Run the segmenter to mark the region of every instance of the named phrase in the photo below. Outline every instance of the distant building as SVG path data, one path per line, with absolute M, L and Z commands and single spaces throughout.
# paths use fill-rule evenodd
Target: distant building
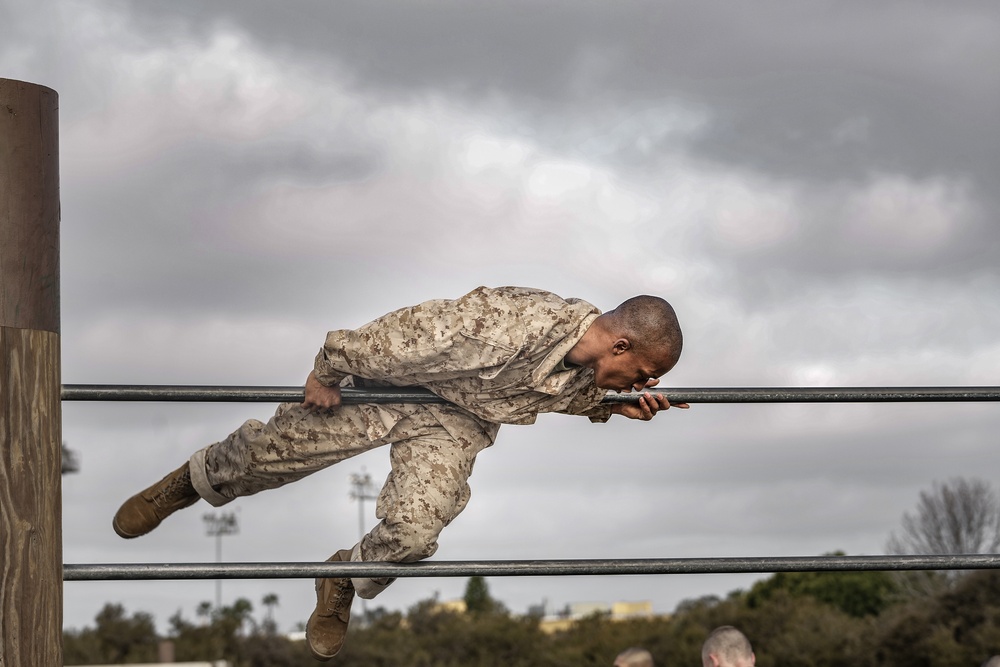
M 625 620 L 635 618 L 649 618 L 654 616 L 651 601 L 647 601 L 628 602 L 620 601 L 612 604 L 611 615 L 612 620 Z
M 599 602 L 573 602 L 558 610 L 552 609 L 547 600 L 540 604 L 530 606 L 526 615 L 539 619 L 539 627 L 543 632 L 550 633 L 566 630 L 580 620 L 596 615 L 605 617 L 612 621 L 621 621 L 639 618 L 655 618 L 652 602 L 648 600 L 640 601 L 618 601 L 613 603 Z M 463 614 L 467 611 L 464 598 L 435 603 L 433 611 Z
M 438 612 L 449 612 L 463 614 L 467 611 L 467 605 L 464 599 L 455 599 L 437 603 L 433 606 L 433 611 Z
M 579 619 L 595 615 L 611 615 L 612 607 L 610 604 L 602 602 L 576 602 L 570 603 L 567 607 L 568 612 L 564 616 L 575 619 Z
M 654 618 L 652 602 L 648 601 L 620 601 L 609 604 L 601 602 L 579 602 L 570 604 L 560 611 L 553 613 L 545 613 L 541 615 L 539 627 L 543 632 L 552 633 L 567 630 L 580 620 L 591 616 L 598 615 L 605 617 L 612 621 L 620 621 L 638 618 Z

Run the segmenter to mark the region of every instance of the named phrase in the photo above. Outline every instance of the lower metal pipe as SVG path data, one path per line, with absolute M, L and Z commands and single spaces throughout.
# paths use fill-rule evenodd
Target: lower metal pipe
M 843 571 L 965 570 L 1000 568 L 1000 554 L 974 554 L 970 555 L 925 555 L 723 558 L 683 558 L 661 559 L 478 561 L 423 562 L 407 564 L 376 562 L 235 563 L 103 564 L 68 564 L 64 566 L 64 581 L 219 579 L 257 579 L 335 577 L 441 577 L 510 576 L 622 575 L 711 574 Z

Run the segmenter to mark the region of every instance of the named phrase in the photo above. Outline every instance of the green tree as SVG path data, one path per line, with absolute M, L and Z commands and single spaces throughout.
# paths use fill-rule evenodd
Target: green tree
M 242 640 L 248 629 L 251 633 L 257 630 L 251 616 L 253 608 L 251 603 L 243 598 L 238 598 L 232 605 L 214 609 L 207 603 L 199 603 L 197 614 L 204 617 L 211 608 L 210 620 L 208 624 L 193 624 L 184 619 L 180 611 L 170 618 L 171 634 L 174 640 L 177 661 L 200 661 L 225 659 L 236 665 L 246 664 L 243 658 L 245 651 Z
M 877 615 L 891 604 L 898 592 L 896 580 L 886 572 L 870 571 L 845 572 L 781 572 L 754 584 L 747 596 L 747 603 L 751 608 L 758 607 L 780 590 L 794 597 L 808 596 L 820 602 L 830 605 L 851 616 L 860 617 Z M 845 552 L 839 551 L 824 555 L 829 556 L 843 556 Z
M 387 612 L 383 607 L 369 611 L 366 624 L 360 628 L 351 628 L 349 637 L 344 648 L 336 658 L 338 667 L 398 667 L 416 664 L 413 660 L 416 649 L 416 642 L 405 615 L 399 611 Z
M 970 573 L 956 582 L 953 587 L 930 597 L 912 599 L 889 610 L 880 620 L 874 642 L 878 664 L 887 667 L 955 667 L 962 665 L 977 665 L 995 652 L 1000 644 L 1000 570 L 984 570 Z
M 141 611 L 127 617 L 124 607 L 119 604 L 108 603 L 95 616 L 96 628 L 86 628 L 79 632 L 64 633 L 64 661 L 66 665 L 105 663 L 154 662 L 157 658 L 159 638 L 156 634 L 154 620 L 150 614 Z
M 273 593 L 269 593 L 262 598 L 262 603 L 266 609 L 266 617 L 262 624 L 262 628 L 266 634 L 277 634 L 277 626 L 273 618 L 274 608 L 278 606 L 279 602 L 278 596 Z
M 64 441 L 61 447 L 61 474 L 74 473 L 79 472 L 80 467 L 79 460 L 75 451 L 69 449 Z
M 469 613 L 491 613 L 500 611 L 504 612 L 506 611 L 501 603 L 493 598 L 490 594 L 485 578 L 481 576 L 472 576 L 467 583 L 463 599 L 466 605 L 466 608 Z

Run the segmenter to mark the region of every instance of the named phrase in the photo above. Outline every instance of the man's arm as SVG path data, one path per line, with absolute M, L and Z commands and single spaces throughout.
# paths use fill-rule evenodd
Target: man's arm
M 354 375 L 374 380 L 403 380 L 415 374 L 439 372 L 447 367 L 453 338 L 461 326 L 461 318 L 449 301 L 437 300 L 391 312 L 355 330 L 339 330 L 328 332 L 324 346 L 316 356 L 314 367 L 315 380 L 328 387 L 337 386 L 345 376 Z

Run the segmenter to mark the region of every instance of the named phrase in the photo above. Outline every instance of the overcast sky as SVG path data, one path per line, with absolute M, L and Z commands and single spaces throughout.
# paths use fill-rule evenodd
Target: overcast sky
M 458 296 L 479 285 L 531 285 L 610 309 L 634 293 L 659 294 L 674 303 L 686 335 L 685 353 L 665 386 L 1000 385 L 1000 7 L 992 0 L 669 2 L 259 2 L 7 0 L 0 7 L 0 76 L 46 85 L 59 92 L 62 220 L 62 346 L 64 383 L 301 385 L 325 334 L 426 299 Z M 470 506 L 442 536 L 438 560 L 816 555 L 835 550 L 876 555 L 924 488 L 955 476 L 1000 479 L 996 450 L 1000 411 L 996 404 L 694 406 L 641 423 L 547 415 L 530 427 L 506 427 L 477 463 Z M 64 440 L 80 455 L 82 471 L 64 478 L 64 562 L 213 562 L 216 542 L 204 534 L 205 502 L 172 517 L 149 537 L 123 542 L 109 527 L 119 503 L 250 418 L 267 419 L 273 405 L 65 403 Z M 225 561 L 320 561 L 359 538 L 358 505 L 349 498 L 351 473 L 386 477 L 388 452 L 375 451 L 285 488 L 236 501 L 242 532 L 222 542 Z M 552 607 L 583 601 L 648 600 L 662 613 L 688 598 L 749 586 L 756 576 L 490 578 L 490 591 L 517 613 L 546 599 Z M 88 626 L 105 601 L 155 614 L 162 630 L 178 609 L 191 621 L 198 602 L 215 599 L 212 581 L 123 583 L 71 582 L 65 586 L 65 626 Z M 225 581 L 223 602 L 278 593 L 277 621 L 285 631 L 306 620 L 314 600 L 309 580 Z M 406 579 L 369 604 L 398 610 L 431 596 L 461 597 L 465 579 Z

